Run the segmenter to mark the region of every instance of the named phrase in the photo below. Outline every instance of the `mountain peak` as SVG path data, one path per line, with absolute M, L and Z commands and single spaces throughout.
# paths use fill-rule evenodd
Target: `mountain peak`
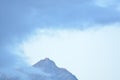
M 42 65 L 56 65 L 53 61 L 48 58 L 44 58 L 46 59 L 41 60 L 32 66 L 37 66 L 35 67 L 39 66 L 38 67 Z
M 48 58 L 46 58 L 42 60 L 39 61 L 51 62 L 54 62 Z
M 31 67 L 23 68 L 21 70 L 17 70 L 16 72 L 16 70 L 12 72 L 15 72 L 15 76 L 11 76 L 13 77 L 6 75 L 8 74 L 0 73 L 0 80 L 19 80 L 17 79 L 22 80 L 27 80 L 25 79 L 29 80 L 27 79 L 32 80 L 78 80 L 73 74 L 66 70 L 67 69 L 57 67 L 55 63 L 51 60 L 48 58 L 44 58 L 46 59 L 41 60 L 37 63 Z M 27 76 L 29 77 L 26 77 Z
M 45 71 L 55 70 L 57 67 L 55 63 L 51 60 L 48 58 L 44 58 L 46 59 L 41 60 L 32 66 L 38 68 L 39 68 Z

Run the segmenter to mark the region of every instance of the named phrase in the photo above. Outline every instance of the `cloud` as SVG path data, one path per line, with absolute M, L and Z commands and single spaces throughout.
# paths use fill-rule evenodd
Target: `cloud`
M 117 6 L 120 2 L 119 0 L 93 0 L 96 4 L 102 7 L 113 7 Z
M 71 29 L 80 28 L 80 29 L 88 27 L 92 25 L 94 25 L 98 24 L 103 25 L 115 23 L 119 23 L 120 19 L 120 11 L 115 9 L 114 7 L 102 7 L 98 5 L 95 4 L 94 0 L 57 0 L 59 1 L 53 0 L 19 0 L 10 0 L 12 1 L 6 0 L 1 0 L 0 3 L 0 46 L 0 67 L 3 66 L 7 67 L 7 65 L 12 66 L 18 62 L 22 61 L 23 60 L 18 54 L 14 54 L 13 47 L 10 51 L 10 48 L 7 46 L 14 47 L 14 48 L 20 44 L 26 37 L 31 35 L 34 30 L 38 28 L 43 29 L 47 29 L 51 28 L 56 29 L 54 28 L 61 29 Z M 4 64 L 3 62 L 4 60 Z
M 36 26 L 40 26 L 42 28 L 80 28 L 80 29 L 85 27 L 89 27 L 90 25 L 97 24 L 105 25 L 108 24 L 119 23 L 120 19 L 119 12 L 120 14 L 120 11 L 117 9 L 120 2 L 117 0 L 113 1 L 113 0 L 110 1 L 106 0 L 102 1 L 96 0 L 59 0 L 57 1 L 53 0 L 49 1 L 49 0 L 40 1 L 36 0 L 33 4 L 31 4 L 33 11 L 33 15 L 32 13 L 33 18 L 33 22 L 31 23 L 38 25 Z M 105 5 L 112 4 L 113 6 L 102 7 L 102 6 L 95 4 L 97 3 Z
M 82 31 L 78 30 L 58 29 L 49 29 L 37 30 L 39 31 L 38 34 L 30 38 L 28 41 L 24 42 L 23 47 L 24 52 L 29 58 L 31 64 L 33 64 L 43 58 L 48 57 L 52 59 L 56 62 L 58 66 L 67 68 L 70 71 L 74 74 L 79 78 L 83 80 L 108 80 L 119 79 L 119 71 L 120 71 L 119 67 L 120 67 L 119 63 L 120 59 L 119 60 L 120 52 L 119 48 L 120 46 L 120 37 L 119 39 L 120 31 L 119 24 L 114 24 L 112 25 L 108 25 L 103 27 L 95 28 L 97 27 L 87 29 Z
M 1 10 L 0 17 L 0 69 L 12 68 L 16 66 L 16 65 L 19 66 L 23 64 L 24 65 L 25 63 L 23 57 L 19 56 L 19 54 L 20 52 L 16 50 L 19 50 L 19 46 L 18 46 L 27 35 L 27 34 L 31 34 L 30 33 L 34 28 L 35 27 L 31 27 L 30 24 L 26 23 L 28 22 L 27 18 L 29 14 L 29 8 L 25 8 L 28 6 L 22 5 L 22 4 L 18 2 L 13 0 L 11 1 L 5 0 L 1 0 L 0 3 L 0 12 Z
M 56 1 L 54 0 L 48 1 L 50 0 L 46 0 L 42 1 L 36 1 L 38 4 L 35 5 L 35 3 L 31 6 L 35 7 L 33 8 L 36 12 L 36 14 L 34 18 L 36 24 L 39 25 L 47 26 L 48 29 L 48 26 L 57 26 L 59 25 L 61 26 L 56 28 L 70 28 L 77 26 L 75 27 L 80 28 L 84 26 L 84 24 L 88 23 L 89 24 L 109 24 L 116 23 L 120 21 L 119 10 L 116 9 L 118 4 L 120 3 L 119 1 L 112 1 L 114 0 L 109 1 L 105 0 L 106 1 L 93 0 L 89 1 L 91 0 L 61 0 Z M 99 5 L 97 4 L 106 5 L 113 4 L 113 6 L 111 6 L 103 7 Z M 57 27 L 53 27 L 55 28 Z
M 118 5 L 119 0 L 94 0 L 97 5 L 102 7 L 106 7 L 115 6 L 117 3 Z

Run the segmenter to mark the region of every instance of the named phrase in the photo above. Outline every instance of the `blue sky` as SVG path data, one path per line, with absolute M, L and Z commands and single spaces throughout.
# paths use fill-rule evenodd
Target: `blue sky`
M 34 44 L 35 46 L 34 48 L 36 51 L 38 46 L 41 48 L 41 51 L 36 52 L 36 54 L 34 57 L 38 56 L 38 52 L 41 59 L 47 56 L 53 58 L 56 62 L 59 65 L 67 68 L 74 73 L 79 77 L 81 77 L 81 80 L 88 80 L 88 79 L 92 80 L 100 79 L 107 80 L 111 80 L 115 79 L 116 76 L 117 80 L 119 78 L 117 70 L 119 71 L 118 63 L 119 59 L 118 60 L 119 52 L 119 47 L 120 43 L 119 39 L 120 31 L 119 25 L 120 19 L 120 5 L 119 7 L 120 1 L 118 0 L 0 0 L 0 38 L 1 36 L 0 43 L 0 66 L 2 70 L 3 66 L 5 68 L 21 65 L 26 63 L 25 56 L 27 56 L 31 62 L 29 63 L 32 63 L 38 61 L 38 58 L 35 59 L 30 56 L 34 54 L 35 53 L 28 53 L 31 49 L 30 45 Z M 63 54 L 65 54 L 66 58 L 62 60 L 66 60 L 67 57 L 69 52 L 69 49 L 71 53 L 72 51 L 70 58 L 69 57 L 67 61 L 61 61 L 61 59 L 56 59 L 57 57 L 56 55 L 60 54 L 59 51 L 53 51 L 56 50 L 61 50 L 61 55 L 58 56 L 63 57 L 62 53 Z M 92 73 L 87 74 L 88 72 L 91 68 L 84 66 L 88 66 L 91 64 L 87 63 L 88 60 L 84 61 L 84 58 L 85 57 L 85 59 L 90 59 L 92 66 L 90 67 L 96 66 L 93 69 L 95 68 L 94 73 Z M 92 74 L 90 76 L 93 74 L 97 74 L 95 78 L 93 79 L 94 76 L 89 78 L 88 74 Z M 100 61 L 101 63 L 102 68 L 100 70 L 98 65 Z M 23 51 L 19 51 L 19 45 L 22 46 Z M 91 54 L 93 52 L 92 56 L 86 51 L 84 50 L 90 50 Z M 99 55 L 104 56 L 103 59 L 107 62 L 102 61 L 102 57 L 99 57 Z M 71 58 L 74 54 L 75 52 L 77 56 Z M 106 72 L 102 71 L 104 72 L 99 71 L 103 68 Z M 44 47 L 48 50 L 48 52 L 44 51 Z M 71 63 L 75 65 L 70 67 L 69 67 Z M 79 59 L 80 56 L 83 56 L 82 59 Z M 107 57 L 110 52 L 111 56 Z M 82 48 L 82 52 L 78 50 Z M 86 55 L 82 55 L 79 53 L 83 53 Z M 107 69 L 109 65 L 109 63 L 111 67 Z M 64 49 L 59 49 L 64 46 Z M 82 43 L 83 47 L 79 45 Z M 66 47 L 71 46 L 70 49 Z M 107 71 L 112 70 L 111 73 Z M 101 50 L 101 53 L 98 53 L 97 50 L 100 52 Z M 50 54 L 55 56 L 51 57 Z M 78 61 L 83 60 L 79 63 L 76 61 L 80 62 Z M 70 62 L 73 59 L 74 62 Z M 109 77 L 109 73 L 111 76 L 113 77 Z M 104 46 L 105 46 L 105 48 L 101 48 Z M 57 47 L 57 46 L 61 46 L 62 47 Z M 78 47 L 73 47 L 73 46 L 77 46 Z M 49 50 L 50 50 L 51 53 L 49 53 Z M 103 53 L 106 53 L 105 56 Z M 68 42 L 69 40 L 70 38 L 70 42 Z M 48 45 L 52 45 L 53 42 L 53 46 Z M 61 43 L 61 45 L 59 44 L 57 43 Z M 49 49 L 48 48 L 52 48 L 53 49 Z M 114 58 L 110 57 L 114 56 Z M 78 73 L 78 69 L 80 70 Z M 105 73 L 105 75 L 101 74 Z M 88 76 L 87 78 L 84 76 Z M 72 43 L 77 42 L 74 44 Z M 94 62 L 97 61 L 98 59 L 98 62 Z M 69 62 L 67 65 L 68 60 Z M 87 55 L 88 58 L 86 58 Z M 47 43 L 49 44 L 44 44 Z M 78 49 L 73 49 L 76 48 Z M 79 51 L 74 51 L 77 50 Z M 44 53 L 45 55 L 42 54 Z M 95 56 L 96 58 L 93 57 Z M 76 65 L 75 62 L 77 63 Z M 108 64 L 106 63 L 109 62 Z M 81 68 L 79 67 L 82 66 Z

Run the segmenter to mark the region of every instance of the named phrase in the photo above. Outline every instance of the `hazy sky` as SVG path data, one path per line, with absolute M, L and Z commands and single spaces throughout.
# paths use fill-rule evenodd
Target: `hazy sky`
M 120 79 L 119 75 L 120 73 L 120 68 L 119 70 L 120 64 L 119 65 L 120 58 L 119 60 L 120 54 L 119 55 L 120 51 L 120 28 L 117 26 L 120 26 L 120 25 L 109 25 L 111 26 L 106 26 L 103 28 L 96 29 L 94 28 L 90 29 L 92 28 L 83 31 L 77 30 L 59 30 L 61 29 L 56 30 L 52 29 L 53 30 L 48 29 L 42 30 L 36 35 L 32 37 L 26 42 L 23 44 L 24 54 L 25 52 L 28 58 L 29 58 L 29 62 L 32 64 L 33 64 L 41 59 L 48 57 L 56 62 L 56 64 L 60 67 L 64 67 L 66 68 L 73 73 L 79 78 L 82 80 L 109 80 Z
M 69 70 L 82 80 L 109 80 L 120 79 L 119 75 L 120 73 L 119 65 L 120 49 L 119 51 L 120 45 L 120 37 L 119 39 L 120 31 L 120 5 L 119 7 L 120 1 L 118 0 L 0 0 L 0 56 L 0 70 L 11 68 L 18 66 L 24 66 L 28 60 L 32 64 L 46 57 L 49 57 L 55 61 L 58 65 L 58 66 L 67 68 Z

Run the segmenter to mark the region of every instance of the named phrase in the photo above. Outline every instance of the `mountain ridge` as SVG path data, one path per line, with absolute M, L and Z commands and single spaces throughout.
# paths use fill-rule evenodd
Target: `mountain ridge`
M 48 58 L 44 58 L 46 59 L 43 59 L 39 61 L 33 65 L 29 67 L 23 68 L 19 69 L 21 70 L 13 71 L 16 73 L 13 73 L 17 75 L 13 77 L 5 77 L 8 75 L 2 74 L 1 73 L 0 80 L 78 80 L 73 74 L 66 69 L 64 68 L 60 68 L 56 65 L 54 61 L 53 61 Z M 2 76 L 3 75 L 5 76 Z

